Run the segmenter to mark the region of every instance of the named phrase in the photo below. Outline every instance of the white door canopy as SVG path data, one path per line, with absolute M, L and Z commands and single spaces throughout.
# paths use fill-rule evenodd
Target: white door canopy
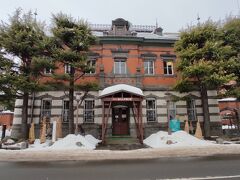
M 125 92 L 139 96 L 143 97 L 144 95 L 143 96 L 143 91 L 139 88 L 132 86 L 124 84 L 117 84 L 119 85 L 114 85 L 106 88 L 101 92 L 99 96 L 100 98 L 115 94 L 121 92 Z

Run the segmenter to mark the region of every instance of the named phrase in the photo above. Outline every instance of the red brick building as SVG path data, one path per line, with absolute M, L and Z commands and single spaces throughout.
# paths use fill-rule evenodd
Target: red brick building
M 178 77 L 176 70 L 177 57 L 174 52 L 174 44 L 179 38 L 177 33 L 163 33 L 163 29 L 159 27 L 149 26 L 136 26 L 132 25 L 126 20 L 120 18 L 112 21 L 112 25 L 91 25 L 92 32 L 98 39 L 98 43 L 91 47 L 88 59 L 89 65 L 93 66 L 95 70 L 86 75 L 77 83 L 90 82 L 96 82 L 100 87 L 99 91 L 91 91 L 80 108 L 80 113 L 79 120 L 86 132 L 101 138 L 104 132 L 106 136 L 119 135 L 128 135 L 134 137 L 138 136 L 146 137 L 152 133 L 160 130 L 167 130 L 169 118 L 178 115 L 183 117 L 187 115 L 190 121 L 196 122 L 198 120 L 203 121 L 203 114 L 200 95 L 199 92 L 193 92 L 186 94 L 179 94 L 172 89 L 176 82 Z M 60 116 L 67 127 L 69 103 L 67 94 L 62 91 L 38 92 L 30 97 L 29 116 L 29 123 L 32 119 L 37 125 L 43 116 L 48 116 L 51 120 L 55 117 Z M 219 117 L 219 110 L 216 95 L 216 91 L 208 91 L 209 107 L 212 131 L 212 134 L 218 134 L 221 130 L 221 123 Z M 14 132 L 19 132 L 21 123 L 21 113 L 22 101 L 17 99 L 14 115 Z M 68 73 L 68 64 L 60 64 L 55 73 Z M 172 96 L 187 96 L 188 101 L 182 101 L 174 102 Z M 75 114 L 75 122 L 77 121 L 76 112 Z M 47 71 L 44 73 L 52 73 Z M 112 91 L 109 91 L 109 86 Z

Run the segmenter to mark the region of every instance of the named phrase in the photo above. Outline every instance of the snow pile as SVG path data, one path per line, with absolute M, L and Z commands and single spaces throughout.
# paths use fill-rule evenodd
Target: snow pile
M 5 136 L 11 136 L 11 129 L 6 129 Z M 2 136 L 2 126 L 0 126 L 0 139 Z
M 50 147 L 51 141 L 49 140 L 48 139 L 45 143 L 41 144 L 39 139 L 36 139 L 33 145 L 31 145 L 28 147 L 32 150 L 47 149 L 52 149 L 50 150 L 57 149 L 59 150 L 64 149 L 88 149 L 92 150 L 96 148 L 97 144 L 102 141 L 95 138 L 91 135 L 86 135 L 86 136 L 70 134 L 65 137 L 57 141 L 52 145 Z
M 168 132 L 160 131 L 151 135 L 143 141 L 144 143 L 145 144 L 151 147 L 156 148 L 165 147 L 169 147 L 190 146 L 203 146 L 214 145 L 211 142 L 199 139 L 189 134 L 184 131 L 179 131 L 175 132 L 170 135 L 168 135 Z M 167 142 L 170 142 L 171 140 L 172 144 L 168 144 Z
M 46 140 L 46 142 L 41 144 L 40 141 L 40 139 L 35 139 L 34 144 L 29 145 L 29 148 L 32 149 L 40 149 L 45 148 L 50 146 L 51 142 L 51 140 Z

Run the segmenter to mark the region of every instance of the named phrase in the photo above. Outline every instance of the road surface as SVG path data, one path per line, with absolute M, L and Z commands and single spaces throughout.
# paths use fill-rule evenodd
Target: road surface
M 169 179 L 185 178 L 192 179 L 200 179 L 199 176 L 203 179 L 240 179 L 240 155 L 228 156 L 197 157 L 185 158 L 187 157 L 175 158 L 164 158 L 144 160 L 118 160 L 96 161 L 66 161 L 44 162 L 0 162 L 0 180 L 82 180 L 121 180 L 125 179 L 130 180 L 146 180 Z

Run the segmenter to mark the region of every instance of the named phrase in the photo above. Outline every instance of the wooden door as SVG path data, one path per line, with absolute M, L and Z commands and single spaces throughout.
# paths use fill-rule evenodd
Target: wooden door
M 112 109 L 113 113 L 112 111 L 113 116 L 112 120 L 112 134 L 115 135 L 129 135 L 129 108 L 127 107 L 115 107 Z

